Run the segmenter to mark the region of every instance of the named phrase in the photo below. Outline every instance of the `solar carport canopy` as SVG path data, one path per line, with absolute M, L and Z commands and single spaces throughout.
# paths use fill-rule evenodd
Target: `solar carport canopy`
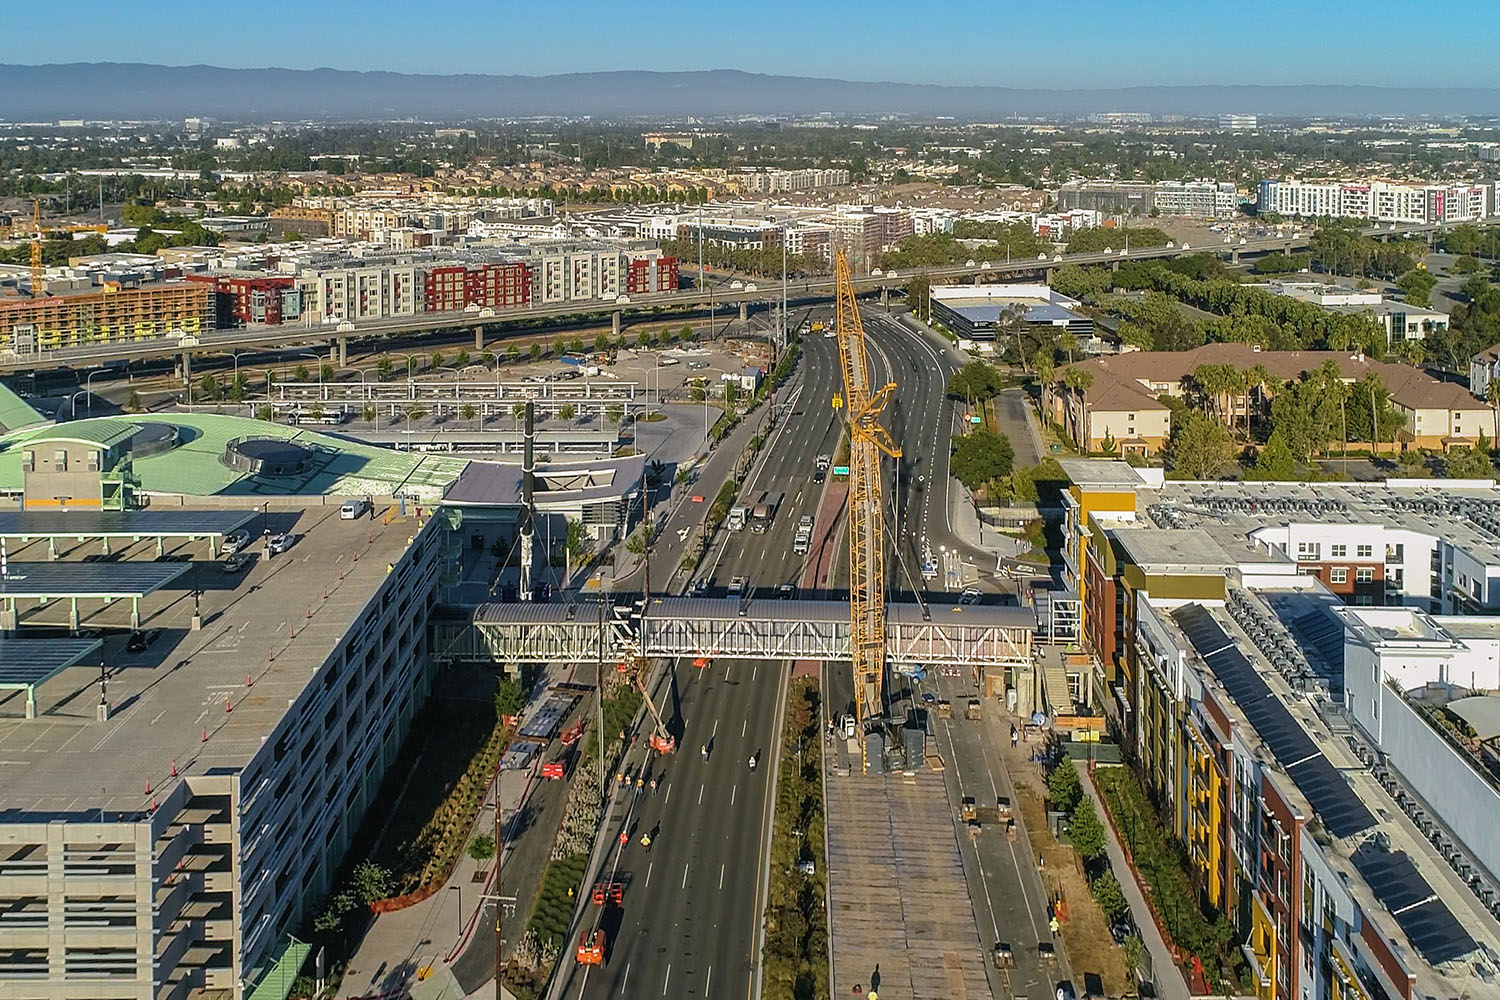
M 0 581 L 0 599 L 122 599 L 146 597 L 190 570 L 192 564 L 152 562 L 97 562 L 93 563 L 21 562 L 10 561 L 7 565 L 7 573 Z
M 49 679 L 99 650 L 103 643 L 97 639 L 78 639 L 16 640 L 0 638 L 0 691 L 14 690 L 25 691 L 27 698 L 27 718 L 35 716 L 35 689 Z
M 182 510 L 173 509 L 113 512 L 72 510 L 20 511 L 0 512 L 0 538 L 24 540 L 39 538 L 190 538 L 221 537 L 243 526 L 259 515 L 259 511 L 233 510 Z

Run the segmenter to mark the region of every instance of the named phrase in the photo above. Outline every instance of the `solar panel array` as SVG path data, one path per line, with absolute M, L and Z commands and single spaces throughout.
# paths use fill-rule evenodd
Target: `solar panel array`
M 1254 666 L 1203 606 L 1194 604 L 1176 610 L 1172 615 L 1197 651 L 1316 812 L 1322 823 L 1334 837 L 1349 837 L 1374 827 L 1375 819 L 1348 784 L 1326 758 L 1303 727 L 1258 674 Z
M 97 639 L 0 640 L 0 685 L 38 685 L 59 671 L 73 665 L 99 648 L 102 642 Z
M 64 562 L 11 562 L 7 564 L 8 575 L 0 580 L 0 597 L 38 597 L 101 596 L 120 597 L 143 596 L 151 593 L 185 573 L 192 567 L 188 563 L 123 562 L 68 563 Z
M 209 510 L 189 510 L 172 509 L 113 512 L 66 511 L 18 511 L 0 512 L 0 536 L 18 537 L 25 536 L 66 535 L 87 537 L 185 535 L 204 536 L 226 534 L 260 516 L 259 511 Z
M 1478 945 L 1455 916 L 1441 900 L 1405 853 L 1390 851 L 1380 837 L 1365 841 L 1354 854 L 1352 859 L 1356 869 L 1380 901 L 1390 912 L 1415 949 L 1431 964 L 1438 965 L 1463 957 L 1476 949 Z

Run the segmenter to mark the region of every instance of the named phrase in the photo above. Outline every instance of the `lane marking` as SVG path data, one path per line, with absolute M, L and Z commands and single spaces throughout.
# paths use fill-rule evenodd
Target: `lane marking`
M 645 881 L 645 887 L 649 887 L 649 884 L 654 863 L 648 863 L 648 870 Z
M 685 863 L 682 881 L 682 888 L 685 889 L 689 871 L 689 863 Z
M 758 671 L 758 664 L 753 666 L 752 673 L 752 684 L 756 679 Z
M 669 962 L 666 971 L 662 993 L 665 997 L 667 993 L 668 986 L 670 979 L 671 966 Z
M 725 872 L 725 865 L 721 863 L 721 870 L 718 887 L 720 891 L 722 891 Z
M 704 993 L 705 1000 L 708 998 L 710 992 L 712 971 L 712 967 L 710 964 L 707 974 Z
M 700 784 L 700 793 L 698 797 L 698 804 L 702 805 L 701 804 L 704 789 L 704 785 Z
M 742 721 L 742 740 L 746 734 L 747 720 Z
M 670 798 L 671 791 L 671 787 L 669 784 L 664 799 L 664 806 L 669 802 Z
M 627 963 L 627 966 L 623 978 L 622 976 L 621 995 L 625 994 L 626 990 L 626 984 L 628 981 L 628 977 L 630 970 L 630 963 Z
M 732 785 L 731 806 L 735 805 L 735 800 L 737 792 L 737 785 L 733 786 Z

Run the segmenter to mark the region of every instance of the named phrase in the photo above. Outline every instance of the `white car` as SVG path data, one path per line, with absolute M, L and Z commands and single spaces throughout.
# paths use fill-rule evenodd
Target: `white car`
M 959 605 L 975 605 L 983 602 L 983 593 L 976 588 L 971 587 L 965 589 L 961 594 L 959 600 Z
M 296 543 L 298 536 L 294 533 L 286 532 L 270 535 L 267 540 L 266 549 L 269 555 L 275 555 L 287 552 Z
M 372 503 L 367 499 L 360 499 L 345 502 L 341 507 L 339 516 L 341 520 L 355 520 L 372 511 Z
M 1185 250 L 1190 249 L 1190 243 L 1184 242 L 1180 247 Z
M 250 539 L 249 533 L 244 530 L 235 530 L 225 536 L 220 550 L 226 555 L 233 555 L 244 549 Z
M 991 268 L 991 263 L 988 261 L 983 261 L 980 265 L 980 270 L 987 270 Z
M 1053 262 L 1060 262 L 1063 260 L 1063 256 L 1060 254 L 1058 254 L 1053 256 Z

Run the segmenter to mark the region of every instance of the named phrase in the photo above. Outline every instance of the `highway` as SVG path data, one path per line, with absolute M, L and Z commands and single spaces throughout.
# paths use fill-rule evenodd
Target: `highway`
M 11 353 L 0 354 L 0 372 L 162 357 L 180 354 L 223 353 L 245 348 L 265 348 L 289 344 L 328 343 L 340 339 L 376 338 L 437 331 L 495 327 L 511 322 L 616 313 L 627 314 L 644 313 L 652 321 L 659 321 L 661 308 L 698 309 L 712 305 L 716 309 L 779 299 L 780 282 L 769 278 L 752 290 L 712 288 L 634 296 L 625 302 L 606 300 L 541 304 L 519 308 L 439 313 L 313 326 L 305 323 L 206 331 L 180 337 L 169 336 L 125 343 L 108 343 L 22 355 Z M 1303 237 L 1264 237 L 1233 244 L 1156 247 L 1059 255 L 1023 260 L 995 261 L 855 277 L 856 288 L 862 293 L 905 286 L 918 274 L 939 283 L 983 274 L 998 276 L 1048 271 L 1064 264 L 1104 264 L 1129 259 L 1158 259 L 1194 253 L 1251 254 L 1285 251 L 1306 246 L 1310 240 L 1311 226 Z M 795 305 L 832 297 L 834 284 L 832 276 L 793 281 L 789 293 Z M 1397 230 L 1367 229 L 1369 235 L 1404 235 L 1426 233 L 1440 226 L 1408 226 Z
M 700 670 L 684 660 L 673 664 L 663 682 L 662 711 L 679 742 L 679 752 L 663 757 L 645 751 L 642 739 L 627 764 L 660 775 L 657 792 L 631 793 L 608 829 L 612 842 L 605 869 L 628 883 L 622 907 L 605 912 L 589 908 L 583 927 L 599 922 L 612 942 L 604 967 L 580 967 L 572 956 L 578 939 L 570 941 L 553 996 L 567 998 L 756 996 L 758 930 L 764 905 L 762 874 L 772 806 L 777 726 L 789 665 L 720 660 Z M 712 582 L 707 599 L 723 600 L 731 577 L 744 575 L 753 600 L 775 600 L 779 585 L 798 581 L 806 558 L 791 551 L 797 519 L 815 510 L 822 490 L 812 483 L 813 456 L 835 451 L 839 430 L 830 402 L 841 380 L 834 340 L 806 338 L 796 374 L 778 395 L 777 406 L 785 410 L 743 487 L 741 497 L 767 490 L 785 493 L 785 500 L 766 533 L 721 531 L 696 575 Z M 622 848 L 616 839 L 622 827 L 630 833 L 630 843 Z M 748 767 L 753 753 L 763 755 L 754 773 Z M 706 477 L 699 489 L 712 492 L 713 477 Z M 641 845 L 641 833 L 651 834 L 650 850 Z M 706 763 L 698 751 L 705 744 L 712 751 Z

